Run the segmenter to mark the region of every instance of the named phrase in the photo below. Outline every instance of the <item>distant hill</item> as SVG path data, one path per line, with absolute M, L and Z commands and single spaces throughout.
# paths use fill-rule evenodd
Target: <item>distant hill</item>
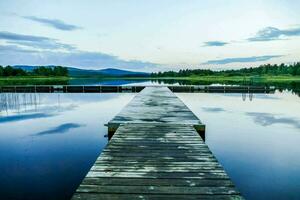
M 149 73 L 139 72 L 124 70 L 112 68 L 101 69 L 99 70 L 83 69 L 72 67 L 67 67 L 69 72 L 69 76 L 110 76 L 114 77 L 131 76 L 145 77 L 150 75 Z M 21 65 L 15 65 L 14 68 L 19 68 L 29 72 L 36 68 L 40 67 L 39 66 Z M 55 67 L 52 65 L 47 65 L 49 66 L 44 66 L 47 67 Z
M 39 67 L 38 66 L 34 66 L 24 65 L 16 65 L 12 66 L 12 67 L 21 69 L 28 72 L 34 71 L 32 70 Z M 53 66 L 46 66 L 49 67 L 55 67 Z
M 123 70 L 112 68 L 105 68 L 107 69 L 103 69 L 99 70 L 100 73 L 108 75 L 112 74 L 117 76 L 132 75 L 148 75 L 148 73 L 141 72 L 137 72 L 131 71 Z

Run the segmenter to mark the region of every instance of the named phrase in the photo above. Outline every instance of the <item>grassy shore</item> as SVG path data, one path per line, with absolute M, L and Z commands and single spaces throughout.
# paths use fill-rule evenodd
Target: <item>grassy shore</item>
M 60 77 L 48 76 L 11 76 L 9 77 L 0 77 L 0 81 L 17 80 L 67 80 L 71 78 L 72 77 L 68 77 L 62 76 L 64 77 L 58 76 Z
M 39 85 L 44 84 L 68 84 L 69 81 L 78 79 L 83 80 L 95 79 L 104 80 L 118 80 L 122 79 L 131 80 L 151 80 L 164 81 L 167 83 L 171 81 L 174 82 L 178 81 L 179 82 L 183 81 L 188 82 L 196 84 L 200 82 L 207 83 L 253 83 L 283 83 L 300 82 L 300 76 L 293 76 L 285 75 L 275 76 L 266 75 L 262 76 L 200 76 L 178 77 L 99 77 L 95 76 L 85 77 L 54 77 L 32 76 L 24 76 L 4 77 L 0 77 L 0 85 L 24 85 L 35 84 Z
M 10 77 L 0 77 L 0 85 L 42 85 L 61 84 L 65 84 L 73 77 L 54 77 L 36 76 L 12 76 Z
M 250 82 L 289 82 L 300 81 L 300 76 L 290 76 L 286 75 L 282 76 L 272 76 L 266 75 L 264 76 L 199 76 L 179 77 L 164 77 L 152 78 L 150 79 L 165 80 L 184 80 L 195 81 L 220 82 L 224 81 L 243 82 L 243 81 Z

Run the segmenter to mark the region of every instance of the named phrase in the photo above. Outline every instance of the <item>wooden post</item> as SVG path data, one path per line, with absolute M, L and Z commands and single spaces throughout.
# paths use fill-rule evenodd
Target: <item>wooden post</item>
M 205 125 L 203 124 L 197 124 L 199 125 L 194 125 L 194 127 L 200 136 L 203 140 L 205 143 Z
M 119 124 L 115 124 L 109 123 L 107 124 L 108 130 L 108 140 L 110 140 L 113 136 L 115 132 L 116 132 L 119 127 Z

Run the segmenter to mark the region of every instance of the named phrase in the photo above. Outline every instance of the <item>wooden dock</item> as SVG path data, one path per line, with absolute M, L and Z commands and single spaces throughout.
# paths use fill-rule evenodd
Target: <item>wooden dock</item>
M 97 159 L 95 163 L 78 188 L 72 199 L 74 200 L 97 199 L 243 199 L 222 167 L 202 139 L 204 135 L 204 126 L 198 118 L 186 107 L 182 101 L 178 98 L 166 87 L 146 87 L 115 117 L 107 124 L 112 137 L 108 144 Z

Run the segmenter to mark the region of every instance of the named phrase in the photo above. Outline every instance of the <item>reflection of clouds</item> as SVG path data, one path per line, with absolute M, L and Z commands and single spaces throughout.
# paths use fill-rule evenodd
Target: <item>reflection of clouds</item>
M 84 94 L 86 95 L 78 94 L 41 94 L 29 95 L 21 93 L 16 93 L 10 94 L 4 93 L 0 93 L 0 123 L 5 123 L 35 119 L 58 116 L 63 114 L 66 112 L 75 110 L 79 107 L 85 104 L 93 103 L 97 102 L 107 101 L 121 97 L 121 94 Z M 39 98 L 33 98 L 37 96 Z M 6 111 L 4 115 L 4 110 Z
M 216 107 L 202 107 L 202 111 L 203 110 L 206 112 L 224 112 L 226 111 L 222 108 Z
M 220 93 L 216 95 L 218 95 L 228 97 L 240 97 L 244 94 L 246 93 Z
M 78 128 L 84 126 L 84 125 L 73 123 L 67 123 L 63 124 L 59 126 L 52 128 L 48 130 L 44 131 L 34 134 L 32 135 L 39 136 L 53 134 L 60 134 L 68 132 L 71 128 L 72 129 Z
M 253 117 L 254 122 L 259 124 L 263 126 L 269 126 L 275 124 L 285 124 L 293 126 L 296 128 L 300 129 L 300 121 L 296 119 L 292 118 L 284 117 L 277 117 L 273 114 L 269 113 L 251 112 L 249 112 L 245 113 L 249 116 Z
M 69 104 L 71 105 L 61 106 L 63 105 L 55 106 L 44 106 L 37 109 L 31 109 L 23 111 L 25 112 L 34 112 L 38 110 L 40 112 L 58 112 L 56 113 L 62 112 L 71 111 L 78 107 L 78 105 L 74 104 Z
M 56 116 L 63 112 L 74 110 L 77 106 L 74 104 L 70 104 L 72 105 L 64 106 L 59 106 L 61 107 L 55 106 L 49 106 L 41 108 L 38 109 L 39 112 L 38 113 L 34 113 L 35 109 L 25 110 L 22 114 L 18 114 L 5 116 L 0 116 L 0 123 L 6 123 L 18 121 L 22 121 L 27 120 L 44 118 Z
M 255 94 L 255 98 L 258 99 L 269 99 L 274 100 L 278 100 L 281 98 L 272 95 L 270 94 Z
M 50 94 L 42 93 L 44 94 L 36 93 L 0 93 L 0 115 L 2 111 L 9 112 L 27 113 L 32 112 L 49 112 L 47 111 L 53 112 L 54 110 L 59 112 L 68 111 L 73 109 L 84 104 L 95 103 L 107 101 L 120 97 L 124 94 L 112 93 L 108 94 L 98 93 L 91 94 L 87 93 L 83 94 L 67 93 L 48 93 Z
M 60 101 L 63 103 L 69 103 L 71 102 L 73 104 L 80 105 L 92 103 L 98 103 L 112 100 L 122 96 L 124 94 L 116 93 L 83 93 L 85 94 L 79 93 L 63 93 L 61 94 L 60 95 Z M 51 104 L 48 97 L 46 98 L 45 99 L 45 103 L 50 104 Z M 134 95 L 132 92 L 132 96 Z
M 22 113 L 41 112 L 51 112 L 55 111 L 60 112 L 71 110 L 75 108 L 76 106 L 75 104 L 63 105 L 60 104 L 60 95 L 58 94 L 49 94 L 29 93 L 0 93 L 0 112 L 3 111 L 15 111 L 19 113 L 22 112 Z
M 19 121 L 35 119 L 51 117 L 55 115 L 54 114 L 48 113 L 49 114 L 45 113 L 34 113 L 32 114 L 22 114 L 14 115 L 10 116 L 0 117 L 0 123 L 5 123 Z

